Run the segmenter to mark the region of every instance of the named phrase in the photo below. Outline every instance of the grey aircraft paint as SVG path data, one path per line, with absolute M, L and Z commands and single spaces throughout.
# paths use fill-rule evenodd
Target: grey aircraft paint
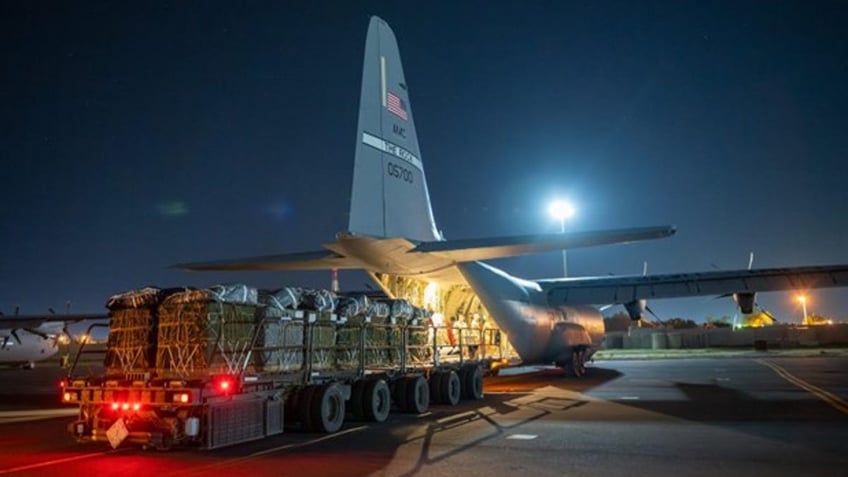
M 440 240 L 433 217 L 407 86 L 395 37 L 388 25 L 379 17 L 372 17 L 369 25 L 364 55 L 359 117 L 356 140 L 356 149 L 350 212 L 349 231 L 354 234 L 378 237 L 400 237 L 423 242 Z
M 624 304 L 634 319 L 639 319 L 647 299 L 729 294 L 743 302 L 752 303 L 755 290 L 787 290 L 847 286 L 848 265 L 760 270 L 723 271 L 630 277 L 581 277 L 531 281 L 512 276 L 479 260 L 570 248 L 661 238 L 674 235 L 674 227 L 663 227 L 445 241 L 435 226 L 413 119 L 411 104 L 394 34 L 385 21 L 372 16 L 366 41 L 350 213 L 349 231 L 317 251 L 175 265 L 190 270 L 279 270 L 362 269 L 372 273 L 446 285 L 469 285 L 525 363 L 553 362 L 567 366 L 577 352 L 597 345 L 604 329 L 600 311 L 590 305 Z

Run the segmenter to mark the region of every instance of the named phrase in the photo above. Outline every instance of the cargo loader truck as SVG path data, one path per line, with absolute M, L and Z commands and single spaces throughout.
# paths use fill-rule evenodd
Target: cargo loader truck
M 455 405 L 462 399 L 483 399 L 483 374 L 509 357 L 498 330 L 485 328 L 446 329 L 430 321 L 431 312 L 402 300 L 337 295 L 329 291 L 288 288 L 264 292 L 242 284 L 203 289 L 181 288 L 172 289 L 146 288 L 112 296 L 106 305 L 110 311 L 109 333 L 102 368 L 84 370 L 79 361 L 87 346 L 81 346 L 62 388 L 62 402 L 79 406 L 78 417 L 67 429 L 78 442 L 108 442 L 112 447 L 135 445 L 158 450 L 179 446 L 212 449 L 275 435 L 290 430 L 324 433 L 337 432 L 347 420 L 384 422 L 392 412 L 424 413 L 431 403 Z

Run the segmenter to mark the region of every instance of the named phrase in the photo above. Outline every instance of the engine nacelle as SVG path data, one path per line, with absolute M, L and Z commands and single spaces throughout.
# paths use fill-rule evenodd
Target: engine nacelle
M 643 299 L 639 299 L 623 304 L 631 320 L 636 321 L 641 319 L 646 309 L 647 305 L 647 300 Z
M 737 292 L 733 294 L 733 299 L 743 314 L 749 314 L 753 313 L 754 305 L 755 304 L 756 292 Z

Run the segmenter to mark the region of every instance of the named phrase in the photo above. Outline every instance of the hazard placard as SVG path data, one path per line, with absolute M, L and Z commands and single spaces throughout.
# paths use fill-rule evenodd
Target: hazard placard
M 129 432 L 122 418 L 120 418 L 106 431 L 106 436 L 109 442 L 113 448 L 117 448 L 129 434 Z

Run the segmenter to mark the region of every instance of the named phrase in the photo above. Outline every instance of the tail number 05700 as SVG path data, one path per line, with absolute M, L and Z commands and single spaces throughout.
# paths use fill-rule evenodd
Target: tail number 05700
M 413 183 L 413 174 L 412 170 L 392 162 L 388 162 L 386 171 L 389 176 L 402 180 L 408 183 Z

